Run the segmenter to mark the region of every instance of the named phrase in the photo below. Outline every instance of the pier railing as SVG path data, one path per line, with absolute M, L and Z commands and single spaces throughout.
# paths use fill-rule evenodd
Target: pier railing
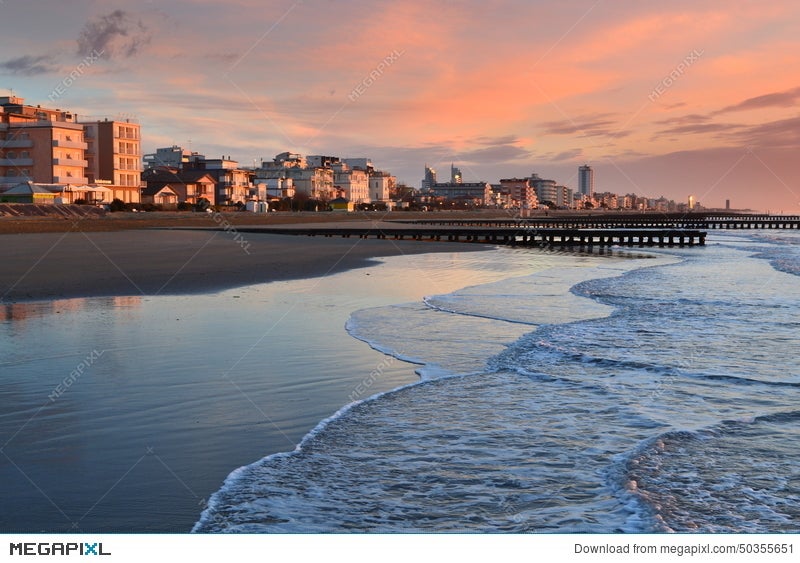
M 390 226 L 344 226 L 328 227 L 312 226 L 270 227 L 241 227 L 236 230 L 242 233 L 252 232 L 257 233 L 334 237 L 429 241 L 467 242 L 515 246 L 564 247 L 623 246 L 654 247 L 692 246 L 705 244 L 706 232 L 693 229 L 681 229 L 603 228 L 599 229 L 557 228 L 503 227 L 469 227 L 439 224 L 434 226 L 426 225 Z
M 800 229 L 800 216 L 745 215 L 703 214 L 624 214 L 616 216 L 604 214 L 605 215 L 565 216 L 557 216 L 523 218 L 517 217 L 477 219 L 420 219 L 409 221 L 398 220 L 398 222 L 420 225 L 430 225 L 472 227 L 578 229 L 592 228 L 601 229 L 615 228 L 638 229 L 666 228 L 683 229 Z

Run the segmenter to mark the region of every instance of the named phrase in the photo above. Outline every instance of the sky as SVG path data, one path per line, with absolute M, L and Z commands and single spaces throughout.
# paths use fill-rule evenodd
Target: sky
M 576 189 L 578 166 L 589 163 L 595 171 L 595 190 L 686 201 L 691 194 L 704 206 L 746 208 L 777 213 L 800 213 L 800 3 L 795 0 L 755 1 L 640 1 L 627 0 L 493 1 L 227 0 L 92 1 L 0 0 L 0 96 L 14 94 L 28 103 L 71 110 L 83 118 L 136 118 L 141 123 L 144 153 L 175 144 L 212 157 L 230 156 L 247 167 L 285 152 L 371 158 L 376 167 L 392 172 L 401 181 L 419 188 L 426 163 L 448 180 L 451 162 L 461 169 L 466 182 L 538 175 Z

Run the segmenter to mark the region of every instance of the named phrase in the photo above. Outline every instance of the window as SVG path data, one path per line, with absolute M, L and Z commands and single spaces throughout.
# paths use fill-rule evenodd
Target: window
M 21 154 L 21 158 L 29 158 L 30 156 L 29 151 L 22 151 Z
M 16 152 L 14 151 L 8 151 L 6 154 L 6 158 L 11 159 L 17 158 L 16 157 Z

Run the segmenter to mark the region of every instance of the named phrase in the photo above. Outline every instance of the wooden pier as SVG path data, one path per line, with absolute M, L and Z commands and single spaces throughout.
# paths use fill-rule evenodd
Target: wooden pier
M 497 227 L 473 227 L 437 225 L 408 225 L 387 224 L 380 226 L 336 226 L 238 227 L 236 232 L 331 237 L 431 241 L 467 242 L 499 245 L 549 247 L 588 247 L 599 246 L 656 247 L 694 246 L 705 244 L 706 232 L 692 229 L 622 229 L 618 228 L 588 229 Z
M 631 213 L 609 214 L 600 214 L 539 216 L 527 218 L 516 217 L 477 219 L 419 219 L 411 221 L 398 221 L 406 224 L 474 227 L 568 229 L 611 229 L 615 228 L 634 229 L 800 229 L 800 216 L 749 215 L 708 213 L 674 214 L 649 214 Z

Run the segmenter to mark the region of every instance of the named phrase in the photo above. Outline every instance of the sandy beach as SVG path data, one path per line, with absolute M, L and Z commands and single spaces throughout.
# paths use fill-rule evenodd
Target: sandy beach
M 201 293 L 272 281 L 313 277 L 368 265 L 371 258 L 428 252 L 475 251 L 485 246 L 407 241 L 316 238 L 203 230 L 131 230 L 110 232 L 34 233 L 2 236 L 0 248 L 0 300 L 8 302 L 76 297 L 125 296 Z
M 507 212 L 479 212 L 457 211 L 442 213 L 403 212 L 359 212 L 345 213 L 278 212 L 266 214 L 258 214 L 243 212 L 206 213 L 186 212 L 122 212 L 110 213 L 91 208 L 83 209 L 79 206 L 67 206 L 66 216 L 47 206 L 19 206 L 14 209 L 18 216 L 6 216 L 0 211 L 0 234 L 40 233 L 47 232 L 102 232 L 156 228 L 214 228 L 226 224 L 233 226 L 251 225 L 272 226 L 311 223 L 341 224 L 357 221 L 385 221 L 421 219 L 484 218 L 495 216 L 508 218 Z

